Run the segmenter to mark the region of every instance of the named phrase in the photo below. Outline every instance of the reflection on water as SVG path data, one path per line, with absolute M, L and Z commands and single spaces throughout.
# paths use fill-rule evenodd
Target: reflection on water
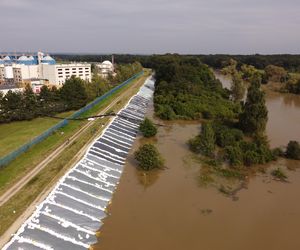
M 269 120 L 267 126 L 267 134 L 270 140 L 272 146 L 278 146 L 285 145 L 291 140 L 296 140 L 300 141 L 300 96 L 296 96 L 296 95 L 267 92 L 266 98 L 266 103 L 269 113 Z
M 99 243 L 94 249 L 111 250 L 139 250 L 167 249 L 178 250 L 186 249 L 191 250 L 270 250 L 300 250 L 299 232 L 300 222 L 300 204 L 299 200 L 300 178 L 299 162 L 282 159 L 275 163 L 271 163 L 269 166 L 293 169 L 295 171 L 286 171 L 289 182 L 285 183 L 274 181 L 270 176 L 270 170 L 256 175 L 244 182 L 239 191 L 235 196 L 239 198 L 234 202 L 210 185 L 205 185 L 199 180 L 206 170 L 191 155 L 186 144 L 187 140 L 200 132 L 200 125 L 196 123 L 184 122 L 178 123 L 167 122 L 168 127 L 159 127 L 156 144 L 165 159 L 167 169 L 149 172 L 145 176 L 142 171 L 136 169 L 136 165 L 133 160 L 128 161 L 118 189 L 113 199 L 113 203 L 109 210 L 112 215 L 106 220 L 102 229 Z M 274 112 L 270 111 L 270 119 L 274 119 L 276 108 L 279 102 L 287 108 L 280 96 L 268 99 L 269 106 L 274 108 Z M 274 140 L 273 128 L 268 128 L 273 145 L 284 144 L 281 137 Z M 297 138 L 297 126 L 291 122 L 288 134 Z M 135 142 L 132 152 L 144 141 L 140 139 Z M 289 121 L 281 121 L 282 127 L 289 123 Z M 271 104 L 271 100 L 275 101 L 275 104 Z
M 136 173 L 137 178 L 142 186 L 144 186 L 145 189 L 151 186 L 158 180 L 160 173 L 161 170 L 154 170 L 150 172 L 139 170 L 137 170 Z

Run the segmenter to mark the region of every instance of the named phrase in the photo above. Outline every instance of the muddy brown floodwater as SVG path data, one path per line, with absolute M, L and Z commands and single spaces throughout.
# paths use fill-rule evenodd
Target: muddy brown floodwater
M 200 124 L 193 122 L 179 122 L 174 123 L 166 123 L 167 127 L 159 127 L 157 136 L 154 142 L 166 161 L 166 169 L 146 173 L 137 169 L 132 154 L 129 158 L 119 185 L 109 209 L 110 215 L 104 222 L 99 239 L 99 243 L 93 249 L 106 250 L 240 250 L 300 250 L 299 232 L 300 228 L 300 172 L 297 168 L 300 162 L 282 160 L 271 164 L 270 168 L 279 166 L 283 168 L 290 167 L 293 171 L 286 171 L 288 178 L 288 182 L 284 183 L 273 180 L 269 173 L 259 174 L 250 178 L 247 187 L 237 192 L 238 200 L 234 200 L 223 195 L 214 187 L 201 185 L 200 180 L 201 166 L 193 158 L 186 145 L 186 141 L 197 134 L 200 129 Z M 274 95 L 267 96 L 267 102 L 269 113 L 268 135 L 273 146 L 285 145 L 289 139 L 300 139 L 300 98 L 295 96 L 286 97 Z M 144 142 L 144 138 L 138 138 L 131 153 Z M 153 110 L 150 109 L 147 116 L 153 116 Z

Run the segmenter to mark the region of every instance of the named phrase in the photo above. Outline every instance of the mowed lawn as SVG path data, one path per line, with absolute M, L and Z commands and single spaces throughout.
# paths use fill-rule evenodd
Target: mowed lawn
M 50 118 L 44 117 L 46 118 L 37 118 L 30 121 L 21 121 L 13 122 L 5 124 L 0 124 L 0 157 L 4 156 L 23 145 L 53 126 L 61 121 L 57 119 Z M 69 116 L 72 112 L 67 112 L 59 115 L 61 117 L 65 117 Z

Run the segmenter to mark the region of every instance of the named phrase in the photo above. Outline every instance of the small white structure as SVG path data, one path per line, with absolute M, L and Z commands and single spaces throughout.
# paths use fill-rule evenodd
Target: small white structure
M 109 75 L 113 75 L 113 76 L 115 75 L 114 68 L 114 63 L 107 60 L 105 61 L 104 61 L 100 64 L 96 64 L 96 66 L 99 72 L 98 74 L 102 77 L 104 78 L 108 78 Z

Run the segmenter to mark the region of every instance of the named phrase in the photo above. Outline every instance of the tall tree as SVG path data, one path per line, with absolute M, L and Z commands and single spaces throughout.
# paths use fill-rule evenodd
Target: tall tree
M 15 120 L 22 120 L 21 113 L 22 115 L 22 104 L 23 106 L 22 95 L 24 95 L 20 92 L 14 92 L 10 90 L 7 93 L 2 99 L 1 102 L 1 113 L 0 122 L 9 122 Z
M 36 115 L 37 111 L 38 108 L 36 95 L 34 93 L 30 85 L 28 84 L 27 84 L 23 93 L 23 103 L 22 108 L 24 119 L 29 120 L 33 119 Z
M 242 112 L 239 118 L 240 125 L 243 131 L 248 134 L 252 136 L 257 135 L 263 135 L 265 132 L 266 126 L 268 119 L 268 112 L 267 108 L 265 104 L 265 94 L 260 89 L 261 82 L 261 78 L 259 74 L 254 74 L 251 80 L 251 84 L 248 90 L 247 99 Z
M 61 95 L 61 98 L 66 105 L 66 109 L 69 110 L 75 110 L 80 108 L 84 106 L 87 102 L 88 98 L 85 87 L 84 86 L 84 81 L 81 79 L 74 77 L 74 76 L 67 80 L 63 86 L 60 91 Z
M 245 88 L 241 75 L 237 72 L 235 72 L 232 79 L 231 91 L 232 93 L 232 98 L 235 102 L 239 102 L 240 101 L 244 98 L 245 92 Z
M 209 122 L 210 123 L 203 124 L 202 127 L 200 137 L 200 146 L 202 153 L 208 156 L 212 155 L 215 149 L 215 140 L 216 142 L 215 133 L 211 123 Z
M 287 78 L 288 78 L 288 74 L 286 70 L 282 67 L 277 66 L 273 65 L 268 65 L 265 69 L 266 74 L 268 78 L 269 79 L 273 81 L 280 82 L 286 82 Z

